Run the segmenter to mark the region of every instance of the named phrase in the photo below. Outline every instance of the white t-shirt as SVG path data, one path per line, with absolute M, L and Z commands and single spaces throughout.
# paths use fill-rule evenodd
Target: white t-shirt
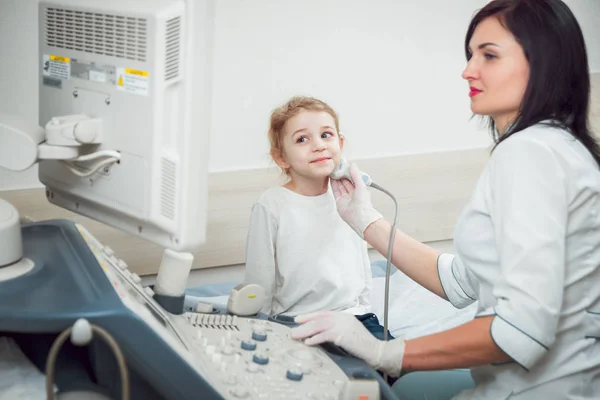
M 266 299 L 262 311 L 272 315 L 278 314 L 295 315 L 325 310 L 339 310 L 357 315 L 370 312 L 371 269 L 366 244 L 339 216 L 331 190 L 320 196 L 304 196 L 283 187 L 276 187 L 266 191 L 253 206 L 246 246 L 246 264 L 245 283 L 257 283 L 265 289 Z
M 515 361 L 509 363 L 480 366 L 470 370 L 478 388 L 461 394 L 457 399 L 539 399 L 560 398 L 595 399 L 600 398 L 600 311 L 600 169 L 584 146 L 566 131 L 539 124 L 515 134 L 496 148 L 481 176 L 471 199 L 457 222 L 454 238 L 456 256 L 445 254 L 439 257 L 438 270 L 443 289 L 451 303 L 460 308 L 477 300 L 478 306 L 476 317 L 493 316 L 490 333 L 496 344 Z

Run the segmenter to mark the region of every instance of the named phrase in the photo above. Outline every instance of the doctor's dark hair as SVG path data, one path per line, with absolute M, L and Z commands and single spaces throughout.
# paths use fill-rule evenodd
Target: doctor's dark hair
M 475 14 L 468 28 L 465 41 L 465 52 L 468 61 L 471 57 L 469 44 L 476 28 L 482 21 L 490 17 L 496 17 L 505 28 L 509 30 L 522 47 L 530 68 L 529 80 L 516 121 L 507 131 L 499 137 L 493 119 L 488 120 L 496 146 L 514 134 L 544 120 L 552 120 L 551 125 L 566 129 L 586 147 L 600 167 L 600 146 L 594 137 L 589 127 L 590 89 L 590 76 L 585 42 L 580 26 L 568 6 L 561 0 L 493 0 Z

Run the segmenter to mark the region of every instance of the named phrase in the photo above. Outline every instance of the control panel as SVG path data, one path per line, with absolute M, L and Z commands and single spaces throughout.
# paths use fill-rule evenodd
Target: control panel
M 209 314 L 187 312 L 178 316 L 165 312 L 153 298 L 153 290 L 149 287 L 142 287 L 140 277 L 129 271 L 125 262 L 116 258 L 112 250 L 102 245 L 78 224 L 77 228 L 95 256 L 115 291 L 124 305 L 136 314 L 153 332 L 169 345 L 174 357 L 180 357 L 196 371 L 199 379 L 203 379 L 224 399 L 299 399 L 320 400 L 357 399 L 372 400 L 380 398 L 377 380 L 371 380 L 372 386 L 364 386 L 365 380 L 359 381 L 361 389 L 358 394 L 356 380 L 351 379 L 328 355 L 322 348 L 308 346 L 291 338 L 289 325 L 265 318 L 243 318 L 216 311 Z M 167 360 L 155 360 L 160 363 Z
M 342 398 L 342 391 L 348 380 L 344 372 L 319 347 L 310 347 L 291 339 L 289 335 L 290 327 L 262 319 L 238 318 L 230 315 L 196 314 L 186 313 L 183 318 L 187 327 L 181 330 L 191 339 L 196 360 L 204 365 L 211 365 L 211 382 L 219 386 L 233 398 L 278 399 L 311 399 L 334 400 Z

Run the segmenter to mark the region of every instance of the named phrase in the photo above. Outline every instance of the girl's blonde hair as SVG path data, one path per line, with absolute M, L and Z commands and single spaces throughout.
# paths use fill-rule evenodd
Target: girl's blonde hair
M 271 114 L 270 123 L 268 134 L 270 145 L 270 153 L 273 158 L 283 155 L 283 143 L 284 129 L 287 121 L 298 114 L 302 111 L 307 111 L 326 112 L 331 115 L 334 121 L 336 130 L 339 135 L 339 119 L 337 113 L 326 103 L 321 100 L 312 97 L 304 96 L 295 96 L 281 106 L 273 110 Z M 289 174 L 286 169 L 286 174 Z

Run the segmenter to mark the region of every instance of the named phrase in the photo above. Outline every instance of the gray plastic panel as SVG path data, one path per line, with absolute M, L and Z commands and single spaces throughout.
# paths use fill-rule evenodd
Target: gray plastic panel
M 156 392 L 164 399 L 222 399 L 219 395 L 152 330 L 137 316 L 122 304 L 94 257 L 72 222 L 64 220 L 57 220 L 31 224 L 23 227 L 24 255 L 35 262 L 36 266 L 30 273 L 7 282 L 0 282 L 0 332 L 13 333 L 57 334 L 74 323 L 77 318 L 84 318 L 108 331 L 119 344 L 127 359 L 129 369 Z M 96 363 L 94 376 L 114 375 L 113 386 L 119 386 L 118 374 L 105 374 L 104 367 L 113 368 L 105 363 Z M 131 399 L 148 399 L 144 393 L 137 393 L 133 386 Z M 92 359 L 102 359 L 105 355 L 99 346 L 98 354 L 90 355 Z

